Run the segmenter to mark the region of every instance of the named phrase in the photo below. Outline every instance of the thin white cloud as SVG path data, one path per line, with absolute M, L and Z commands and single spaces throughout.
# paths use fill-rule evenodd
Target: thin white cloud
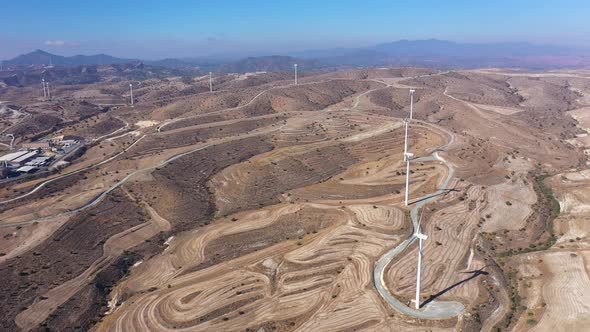
M 65 46 L 78 46 L 79 44 L 75 42 L 70 42 L 62 40 L 47 40 L 46 42 L 45 40 L 45 45 L 50 46 L 62 47 Z

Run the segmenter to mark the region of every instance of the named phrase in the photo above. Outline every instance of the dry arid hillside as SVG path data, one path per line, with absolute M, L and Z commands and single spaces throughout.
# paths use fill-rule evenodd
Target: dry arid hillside
M 134 105 L 129 105 L 129 82 L 111 79 L 88 84 L 54 85 L 52 99 L 44 98 L 38 87 L 0 86 L 0 157 L 9 153 L 10 134 L 15 135 L 15 149 L 71 140 L 74 150 L 40 152 L 53 157 L 51 166 L 23 175 L 7 164 L 0 186 L 0 331 L 567 331 L 584 331 L 590 327 L 590 163 L 590 71 L 527 71 L 494 69 L 444 71 L 416 68 L 386 68 L 302 74 L 297 85 L 284 73 L 223 74 L 214 78 L 214 91 L 209 93 L 208 76 L 153 78 L 134 83 Z M 407 166 L 404 160 L 404 132 L 410 109 L 410 92 L 413 88 L 413 119 L 408 122 L 408 151 L 414 154 L 409 164 L 409 205 L 404 202 Z M 428 238 L 423 243 L 420 309 L 415 309 L 418 246 L 417 225 Z

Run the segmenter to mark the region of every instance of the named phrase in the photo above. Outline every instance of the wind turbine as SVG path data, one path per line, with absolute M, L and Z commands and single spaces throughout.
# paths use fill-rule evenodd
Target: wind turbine
M 403 158 L 406 163 L 406 178 L 405 201 L 405 206 L 408 206 L 409 190 L 409 185 L 410 163 L 411 159 L 414 155 L 408 152 L 408 129 L 410 120 L 412 120 L 413 116 L 413 94 L 416 90 L 410 90 L 411 101 L 410 110 L 410 114 L 409 118 L 405 119 L 404 150 Z
M 298 64 L 295 63 L 294 66 L 295 83 L 296 86 L 298 83 L 297 72 Z
M 46 86 L 47 97 L 50 101 L 51 97 L 49 85 L 49 82 L 45 82 Z
M 414 89 L 410 89 L 409 91 L 410 91 L 411 102 L 410 109 L 410 120 L 414 119 L 413 118 L 413 95 L 415 91 Z
M 421 223 L 422 213 L 418 222 L 418 227 L 416 232 L 414 235 L 418 240 L 419 244 L 418 253 L 417 278 L 416 291 L 416 297 L 415 301 L 416 305 L 416 309 L 420 309 L 420 296 L 421 280 L 422 246 L 422 241 L 427 239 L 429 237 L 426 235 L 421 233 L 421 228 L 420 221 Z
M 43 90 L 44 98 L 47 98 L 46 87 L 45 83 L 45 79 L 43 77 L 42 80 L 42 86 Z
M 133 87 L 132 83 L 129 84 L 130 90 L 130 104 L 133 105 L 134 105 L 133 92 Z
M 211 93 L 213 92 L 212 81 L 212 72 L 209 72 L 209 88 Z
M 405 140 L 404 153 L 403 157 L 405 162 L 406 162 L 406 179 L 405 200 L 405 206 L 408 206 L 409 192 L 409 186 L 410 164 L 410 160 L 413 158 L 414 154 L 412 153 L 407 152 L 408 130 L 409 119 L 405 119 Z

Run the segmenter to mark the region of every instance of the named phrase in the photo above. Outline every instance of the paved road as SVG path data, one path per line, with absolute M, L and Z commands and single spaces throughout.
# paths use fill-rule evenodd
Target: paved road
M 412 244 L 417 238 L 413 235 L 394 248 L 385 253 L 376 263 L 373 275 L 374 284 L 378 292 L 383 298 L 387 302 L 395 309 L 407 315 L 423 319 L 443 319 L 456 316 L 465 309 L 462 303 L 453 301 L 449 302 L 437 301 L 433 301 L 424 306 L 423 310 L 417 310 L 409 307 L 392 296 L 385 284 L 383 277 L 386 268 L 392 261 L 397 256 Z M 448 162 L 438 155 L 438 152 L 453 144 L 455 140 L 454 134 L 443 128 L 422 121 L 414 120 L 412 121 L 438 129 L 449 135 L 450 139 L 447 143 L 439 147 L 428 157 L 417 158 L 412 161 L 416 162 L 438 160 L 442 162 L 447 166 L 449 171 L 447 176 L 442 185 L 442 188 L 447 188 L 454 175 L 454 168 L 452 164 Z M 445 189 L 440 189 L 433 194 L 417 199 L 410 213 L 414 231 L 418 228 L 418 213 L 420 208 L 445 192 Z

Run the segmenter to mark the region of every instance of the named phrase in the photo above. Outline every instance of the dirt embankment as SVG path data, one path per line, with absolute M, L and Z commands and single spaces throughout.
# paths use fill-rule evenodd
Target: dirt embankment
M 79 326 L 84 329 L 95 324 L 107 309 L 106 297 L 110 292 L 112 287 L 120 280 L 135 261 L 149 258 L 163 250 L 165 239 L 179 232 L 210 223 L 214 208 L 210 194 L 205 184 L 210 176 L 222 168 L 269 149 L 273 146 L 260 141 L 260 138 L 252 138 L 212 147 L 181 158 L 154 172 L 148 178 L 156 180 L 146 183 L 140 182 L 126 185 L 130 193 L 140 201 L 144 201 L 160 210 L 173 227 L 168 231 L 159 233 L 127 251 L 111 264 L 102 269 L 95 277 L 93 283 L 81 289 L 53 312 L 42 325 L 59 330 L 66 327 Z M 149 197 L 144 195 L 146 185 L 154 187 Z M 120 227 L 130 228 L 135 225 L 120 223 Z M 199 172 L 186 171 L 199 168 Z M 101 232 L 107 237 L 112 233 Z M 176 195 L 173 197 L 166 196 L 166 193 Z M 116 207 L 125 210 L 125 205 Z M 75 315 L 69 313 L 73 308 Z M 173 199 L 173 203 L 166 198 Z
M 156 209 L 163 218 L 169 220 L 176 232 L 189 229 L 209 223 L 215 209 L 211 199 L 211 191 L 206 184 L 212 175 L 233 164 L 241 162 L 257 154 L 271 150 L 273 147 L 266 138 L 256 137 L 251 137 L 243 139 L 211 146 L 187 155 L 171 162 L 165 166 L 153 172 L 151 176 L 144 180 L 131 183 L 127 186 L 141 199 Z
M 5 330 L 17 330 L 14 320 L 17 314 L 28 307 L 34 301 L 44 301 L 42 294 L 55 287 L 79 275 L 103 254 L 103 245 L 108 238 L 115 234 L 145 221 L 146 215 L 136 204 L 120 193 L 115 193 L 99 205 L 74 217 L 58 230 L 48 239 L 31 251 L 7 261 L 0 266 L 0 296 L 1 310 L 3 314 L 0 321 L 0 327 Z M 83 305 L 92 305 L 95 303 L 86 303 Z
M 41 325 L 38 329 L 40 331 L 55 331 L 78 330 L 84 331 L 88 330 L 97 323 L 99 318 L 104 314 L 105 308 L 109 305 L 106 301 L 107 297 L 111 290 L 128 272 L 133 265 L 141 259 L 141 255 L 130 251 L 126 252 L 113 263 L 107 266 L 100 272 L 97 275 L 93 282 L 85 286 L 67 301 L 56 309 Z
M 101 114 L 101 115 L 89 118 L 82 121 L 77 124 L 67 128 L 61 132 L 65 135 L 73 135 L 88 138 L 97 138 L 115 131 L 125 126 L 125 122 L 106 114 Z
M 42 133 L 47 133 L 58 125 L 63 121 L 61 118 L 54 115 L 46 114 L 38 114 L 30 117 L 21 122 L 17 125 L 12 128 L 11 133 L 15 135 L 15 137 L 31 137 L 37 134 Z
M 160 134 L 147 137 L 139 143 L 135 150 L 140 154 L 146 154 L 155 151 L 191 145 L 211 139 L 233 136 L 247 133 L 251 131 L 275 124 L 285 119 L 283 116 L 276 116 L 276 117 L 260 119 L 248 119 L 226 124 L 217 124 L 204 127 L 194 128 L 185 128 L 172 131 L 168 130 Z
M 30 204 L 36 200 L 46 197 L 67 189 L 83 179 L 87 176 L 85 172 L 79 172 L 54 181 L 45 185 L 34 193 L 21 199 L 8 203 L 0 205 L 0 212 L 4 212 L 19 206 Z M 39 185 L 39 183 L 34 184 L 26 187 L 19 188 L 18 190 L 0 189 L 0 193 L 4 193 L 2 200 L 14 198 L 29 192 Z
M 280 156 L 281 152 L 273 153 L 253 161 L 248 161 L 236 167 L 235 172 L 225 172 L 222 177 L 216 177 L 215 191 L 219 201 L 220 214 L 230 214 L 243 208 L 248 209 L 259 207 L 279 202 L 281 194 L 297 188 L 306 186 L 323 181 L 341 172 L 356 161 L 346 146 L 346 144 L 320 147 L 290 154 L 287 149 L 287 156 Z M 238 180 L 242 185 L 238 186 L 233 185 Z

